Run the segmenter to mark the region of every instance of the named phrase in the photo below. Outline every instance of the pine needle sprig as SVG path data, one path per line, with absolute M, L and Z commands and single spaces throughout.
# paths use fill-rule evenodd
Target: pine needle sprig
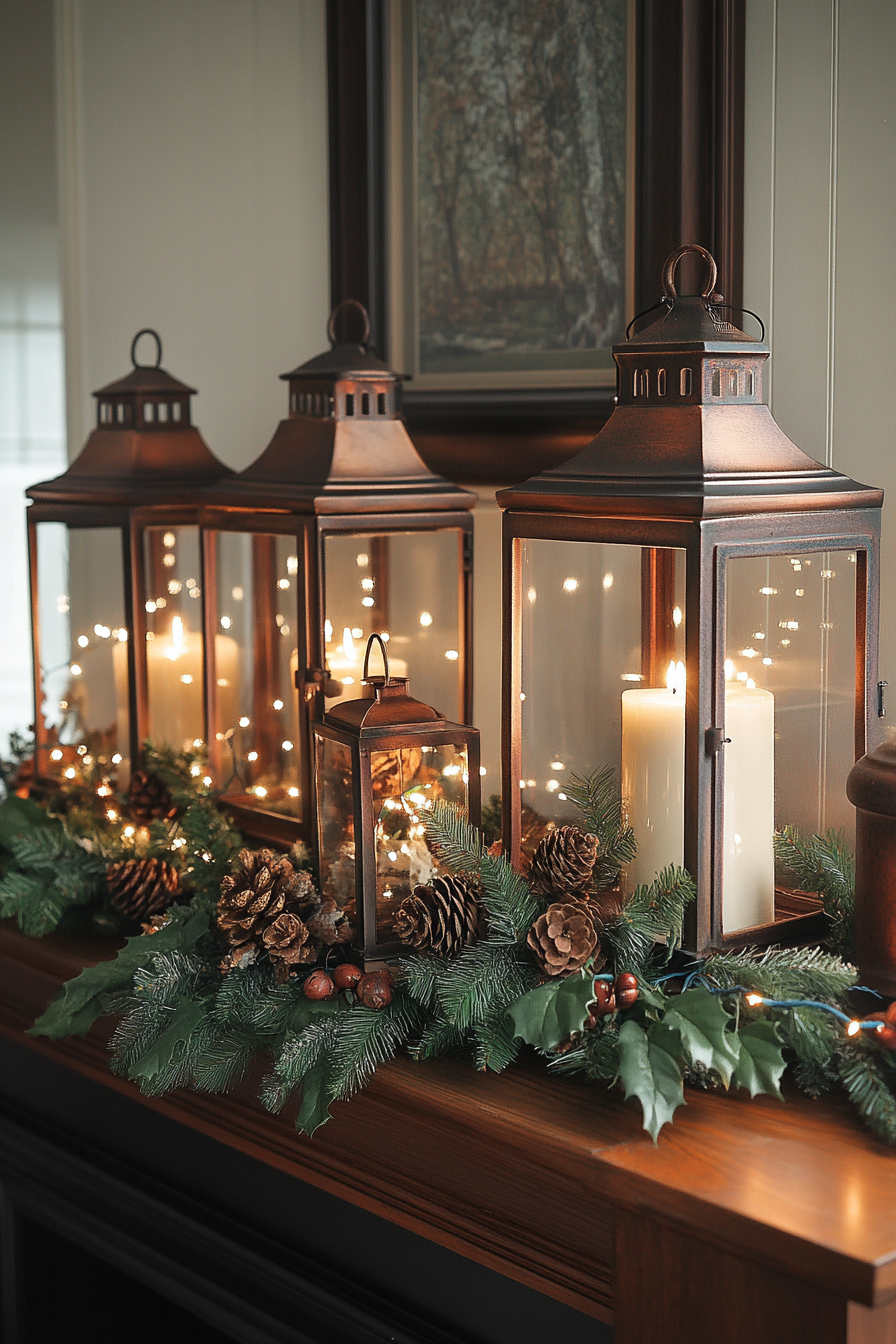
M 419 1005 L 398 991 L 391 1003 L 382 1010 L 376 1011 L 358 1005 L 337 1017 L 329 1060 L 327 1091 L 331 1100 L 347 1100 L 364 1086 L 378 1066 L 394 1056 L 402 1046 L 423 1027 L 424 1015 Z
M 579 813 L 583 830 L 597 836 L 599 843 L 598 855 L 593 874 L 593 883 L 598 889 L 614 885 L 620 873 L 634 858 L 637 852 L 637 845 L 633 829 L 626 823 L 624 805 L 617 788 L 614 766 L 607 765 L 586 777 L 571 775 L 569 782 L 564 785 L 564 791 Z
M 641 976 L 647 974 L 654 960 L 656 943 L 664 940 L 667 947 L 666 960 L 681 943 L 685 912 L 697 895 L 693 879 L 686 870 L 671 865 L 659 873 L 651 884 L 639 886 L 615 914 L 606 919 L 600 935 L 613 953 L 613 965 L 616 971 L 631 971 Z
M 866 1124 L 884 1141 L 890 1145 L 896 1145 L 896 1100 L 876 1058 L 868 1049 L 846 1043 L 841 1045 L 837 1058 L 837 1066 L 840 1079 L 851 1100 L 858 1110 Z
M 528 885 L 503 856 L 494 857 L 484 852 L 480 860 L 481 900 L 488 917 L 488 941 L 493 944 L 514 945 L 525 941 L 529 929 L 541 910 L 541 904 L 531 892 Z
M 469 823 L 465 808 L 443 803 L 436 803 L 426 818 L 427 839 L 442 864 L 454 873 L 465 874 L 478 873 L 481 858 L 485 850 L 484 841 L 480 832 Z
M 776 861 L 801 890 L 817 893 L 832 924 L 829 941 L 834 948 L 843 951 L 851 947 L 854 910 L 855 864 L 842 832 L 829 829 L 824 836 L 815 835 L 807 836 L 794 827 L 786 826 L 774 836 Z
M 704 962 L 703 971 L 717 986 L 741 985 L 770 998 L 781 999 L 799 998 L 820 1000 L 835 1005 L 841 1004 L 849 990 L 858 983 L 858 973 L 854 967 L 837 955 L 821 948 L 783 949 L 772 947 L 760 952 L 755 949 L 710 953 Z

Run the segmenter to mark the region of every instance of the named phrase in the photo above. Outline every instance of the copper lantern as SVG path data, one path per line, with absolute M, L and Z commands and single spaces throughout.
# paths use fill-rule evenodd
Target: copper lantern
M 470 625 L 473 496 L 432 473 L 418 456 L 400 416 L 400 377 L 366 348 L 367 316 L 362 306 L 351 301 L 330 317 L 330 349 L 281 377 L 288 383 L 288 413 L 257 462 L 209 492 L 206 511 L 208 692 L 212 770 L 244 831 L 281 843 L 302 834 L 310 840 L 313 828 L 310 721 L 343 696 L 353 698 L 359 691 L 365 642 L 375 632 L 387 643 L 394 673 L 413 676 L 422 694 L 451 718 L 469 719 L 471 706 Z M 221 663 L 224 653 L 238 670 L 238 696 L 230 697 L 231 669 Z
M 813 832 L 852 825 L 844 783 L 877 723 L 878 536 L 882 494 L 810 459 L 785 436 L 762 401 L 762 373 L 769 347 L 725 321 L 714 261 L 703 248 L 687 245 L 667 259 L 660 315 L 616 348 L 618 403 L 603 432 L 575 458 L 497 496 L 504 513 L 505 617 L 503 759 L 506 848 L 519 861 L 545 829 L 573 818 L 563 787 L 571 771 L 581 775 L 614 763 L 640 852 L 621 880 L 629 890 L 669 863 L 683 863 L 697 880 L 698 898 L 686 936 L 690 949 L 817 937 L 825 928 L 819 902 L 789 887 L 775 865 L 773 831 L 789 823 Z M 701 295 L 676 294 L 675 266 L 687 251 L 702 255 L 710 275 Z
M 476 825 L 480 816 L 479 731 L 450 722 L 436 710 L 409 695 L 408 678 L 392 676 L 385 644 L 378 635 L 370 636 L 360 680 L 370 698 L 337 701 L 312 728 L 321 892 L 346 910 L 356 930 L 356 944 L 367 965 L 378 963 L 403 949 L 393 930 L 394 913 L 416 885 L 426 883 L 439 866 L 425 839 L 426 816 L 438 802 L 460 807 Z M 385 665 L 384 676 L 367 676 L 372 643 L 378 642 Z
M 73 751 L 116 767 L 124 780 L 146 739 L 181 749 L 205 737 L 202 598 L 198 498 L 200 489 L 232 473 L 214 457 L 191 421 L 191 389 L 161 368 L 162 345 L 156 332 L 144 330 L 136 335 L 131 348 L 132 372 L 96 392 L 97 423 L 78 457 L 60 477 L 29 488 L 28 525 L 33 624 L 36 750 L 39 773 L 52 776 L 67 768 Z M 147 335 L 156 342 L 156 360 L 151 366 L 137 363 L 138 341 Z

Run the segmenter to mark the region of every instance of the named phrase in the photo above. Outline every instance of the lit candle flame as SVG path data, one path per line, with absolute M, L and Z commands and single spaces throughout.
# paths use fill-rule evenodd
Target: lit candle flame
M 345 657 L 350 660 L 356 659 L 356 651 L 351 629 L 347 627 L 343 631 L 343 638 L 342 647 Z
M 686 679 L 685 666 L 683 662 L 670 661 L 667 671 L 666 682 L 666 688 L 674 693 L 684 693 L 686 684 Z

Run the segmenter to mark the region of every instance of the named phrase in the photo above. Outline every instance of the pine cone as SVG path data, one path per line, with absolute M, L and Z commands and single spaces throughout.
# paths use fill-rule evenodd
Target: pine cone
M 583 895 L 589 885 L 596 860 L 599 843 L 596 836 L 584 833 L 576 826 L 563 826 L 544 835 L 534 852 L 529 873 L 529 884 L 534 895 L 549 901 L 567 898 L 575 899 Z
M 403 900 L 395 915 L 393 927 L 397 937 L 412 947 L 450 956 L 460 951 L 462 947 L 474 943 L 478 924 L 478 896 L 476 887 L 465 878 L 444 875 L 434 877 L 428 884 L 416 886 L 411 894 Z
M 285 981 L 290 974 L 293 966 L 313 961 L 316 957 L 318 944 L 310 940 L 308 928 L 297 915 L 283 912 L 263 931 L 262 940 L 270 958 L 275 967 L 278 980 Z
M 590 910 L 583 902 L 552 903 L 536 920 L 529 931 L 527 940 L 543 971 L 549 976 L 565 975 L 578 970 L 594 955 L 595 970 L 604 964 L 600 953 L 600 943 Z
M 173 804 L 170 793 L 160 778 L 151 772 L 136 771 L 131 775 L 128 787 L 128 807 L 131 818 L 139 825 L 148 826 L 153 820 L 167 820 L 175 815 L 176 808 Z
M 306 874 L 296 874 L 289 859 L 268 849 L 240 851 L 238 872 L 224 877 L 217 909 L 217 925 L 235 948 L 247 952 L 251 946 L 260 946 L 264 932 L 288 906 L 297 906 L 307 897 L 310 886 Z
M 111 905 L 120 913 L 136 921 L 142 921 L 165 910 L 173 901 L 179 889 L 179 879 L 177 870 L 160 858 L 125 859 L 112 864 L 107 869 L 106 876 Z

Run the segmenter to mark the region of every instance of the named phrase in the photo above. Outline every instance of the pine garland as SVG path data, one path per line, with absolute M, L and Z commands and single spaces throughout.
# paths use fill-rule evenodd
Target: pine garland
M 178 814 L 172 822 L 155 821 L 146 828 L 127 824 L 127 798 L 116 793 L 94 760 L 70 780 L 63 779 L 44 807 L 10 793 L 0 807 L 0 917 L 15 918 L 24 933 L 39 938 L 61 928 L 93 927 L 96 931 L 113 935 L 135 931 L 137 926 L 112 907 L 106 874 L 111 865 L 126 860 L 160 858 L 178 873 L 181 899 L 192 899 L 211 913 L 218 899 L 221 881 L 244 842 L 217 807 L 213 792 L 206 786 L 203 759 L 196 753 L 176 753 L 168 748 L 157 750 L 145 744 L 146 766 L 166 785 Z
M 478 884 L 482 909 L 479 941 L 451 957 L 414 953 L 399 960 L 391 1002 L 379 1010 L 366 1007 L 347 990 L 324 1002 L 306 997 L 303 984 L 314 969 L 303 965 L 283 982 L 269 959 L 247 957 L 225 974 L 215 912 L 221 878 L 232 869 L 239 841 L 196 780 L 191 761 L 157 753 L 152 762 L 179 810 L 177 851 L 171 851 L 171 828 L 155 823 L 143 841 L 148 854 L 176 853 L 191 899 L 171 909 L 156 932 L 130 938 L 117 957 L 85 971 L 68 985 L 32 1030 L 55 1038 L 87 1030 L 96 1018 L 112 1011 L 121 1016 L 111 1042 L 111 1068 L 152 1096 L 180 1086 L 221 1093 L 243 1078 L 260 1054 L 272 1061 L 259 1098 L 272 1111 L 294 1106 L 298 1130 L 310 1135 L 327 1120 L 332 1105 L 355 1094 L 380 1066 L 402 1049 L 420 1061 L 463 1049 L 479 1069 L 502 1071 L 527 1044 L 546 1059 L 551 1072 L 580 1075 L 592 1082 L 617 1084 L 642 1104 L 645 1127 L 654 1139 L 684 1101 L 684 1084 L 780 1096 L 780 1080 L 789 1063 L 799 1086 L 812 1097 L 842 1086 L 869 1127 L 885 1141 L 896 1145 L 896 1057 L 880 1046 L 870 1021 L 845 1034 L 857 972 L 835 952 L 819 948 L 715 953 L 683 972 L 669 969 L 695 887 L 688 873 L 670 866 L 626 898 L 617 893 L 620 875 L 636 850 L 610 770 L 565 786 L 588 832 L 599 837 L 599 857 L 585 901 L 598 910 L 600 960 L 576 973 L 545 981 L 526 936 L 545 905 L 458 809 L 437 805 L 427 817 L 427 838 L 441 868 Z M 32 927 L 45 929 L 101 882 L 110 843 L 74 835 L 73 812 L 35 820 L 12 836 L 0 807 L 0 839 L 9 852 L 9 868 L 0 885 L 0 899 Z M 802 889 L 819 892 L 842 938 L 852 910 L 852 860 L 838 836 L 806 838 L 787 830 L 778 839 L 779 857 Z M 611 987 L 637 982 L 637 998 L 603 1012 Z M 307 855 L 295 852 L 294 866 L 307 865 Z

